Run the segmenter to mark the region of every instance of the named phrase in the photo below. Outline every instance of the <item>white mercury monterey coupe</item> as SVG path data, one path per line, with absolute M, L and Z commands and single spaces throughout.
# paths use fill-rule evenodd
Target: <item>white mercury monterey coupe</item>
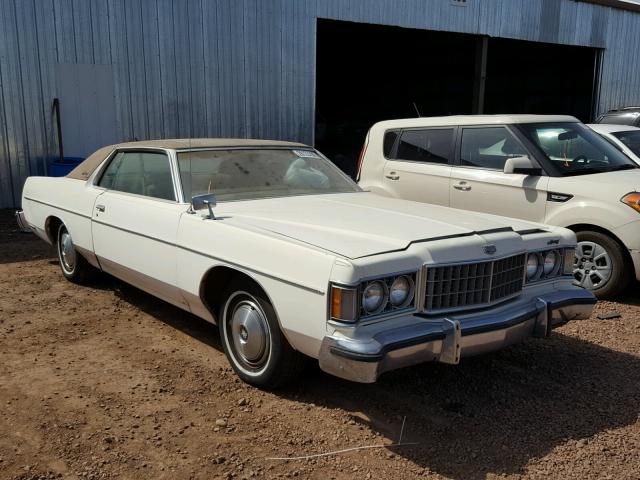
M 24 187 L 19 223 L 56 247 L 64 277 L 82 284 L 100 269 L 218 325 L 223 347 L 234 370 L 244 381 L 260 387 L 275 387 L 295 377 L 309 356 L 317 359 L 323 371 L 354 381 L 374 382 L 382 372 L 427 361 L 457 364 L 461 357 L 496 350 L 530 337 L 546 337 L 558 324 L 589 317 L 596 299 L 590 292 L 574 285 L 572 275 L 575 235 L 567 229 L 385 197 L 363 191 L 316 150 L 303 144 L 260 140 L 196 139 L 136 142 L 104 147 L 63 178 L 29 177 Z

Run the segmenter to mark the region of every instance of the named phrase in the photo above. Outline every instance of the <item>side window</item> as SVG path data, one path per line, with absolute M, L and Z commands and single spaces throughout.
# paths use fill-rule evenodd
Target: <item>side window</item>
M 118 152 L 108 166 L 98 184 L 100 186 L 112 190 L 175 201 L 175 197 L 169 159 L 164 153 L 148 152 Z
M 507 159 L 513 157 L 525 155 L 528 153 L 511 132 L 506 127 L 488 127 L 484 128 L 467 128 L 462 131 L 461 154 L 461 165 L 466 166 L 502 170 Z
M 454 129 L 421 129 L 419 130 L 407 130 L 402 132 L 397 151 L 396 159 L 446 164 L 450 161 Z
M 399 131 L 387 131 L 384 136 L 383 145 L 383 153 L 385 158 L 390 158 L 392 151 L 394 145 L 399 135 Z

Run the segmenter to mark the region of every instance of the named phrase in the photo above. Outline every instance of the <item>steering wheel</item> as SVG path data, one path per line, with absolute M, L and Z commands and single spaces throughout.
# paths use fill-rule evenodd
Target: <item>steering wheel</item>
M 575 157 L 573 161 L 577 163 L 587 163 L 588 161 L 588 159 L 586 155 L 582 154 L 583 155 L 577 155 L 579 156 Z

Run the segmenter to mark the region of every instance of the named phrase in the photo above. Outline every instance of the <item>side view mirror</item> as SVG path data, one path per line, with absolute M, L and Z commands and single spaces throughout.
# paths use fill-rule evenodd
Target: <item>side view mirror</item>
M 212 193 L 194 196 L 193 196 L 191 200 L 191 210 L 196 211 L 202 209 L 206 207 L 209 212 L 209 219 L 215 219 L 215 216 L 213 212 L 213 207 L 217 206 L 216 196 Z
M 533 162 L 527 155 L 523 156 L 508 158 L 505 163 L 503 172 L 506 174 L 520 174 L 538 176 L 542 174 L 542 169 Z

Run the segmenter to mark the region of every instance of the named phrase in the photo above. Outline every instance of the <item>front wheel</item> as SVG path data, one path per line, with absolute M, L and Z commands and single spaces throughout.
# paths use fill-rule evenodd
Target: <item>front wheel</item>
M 618 242 L 605 234 L 594 231 L 578 231 L 577 236 L 576 256 L 574 260 L 574 277 L 579 285 L 591 291 L 600 299 L 608 299 L 622 292 L 629 285 L 631 278 L 631 272 L 625 261 L 625 252 Z
M 305 358 L 290 346 L 279 327 L 274 309 L 266 297 L 256 286 L 237 286 L 229 290 L 219 316 L 219 326 L 222 345 L 231 366 L 241 379 L 250 384 L 262 388 L 274 388 L 284 385 L 298 376 L 305 364 Z

